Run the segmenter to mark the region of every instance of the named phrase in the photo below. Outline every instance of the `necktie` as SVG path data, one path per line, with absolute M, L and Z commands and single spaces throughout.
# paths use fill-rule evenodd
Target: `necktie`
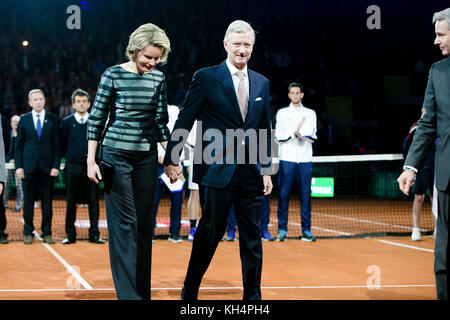
M 36 131 L 38 138 L 40 138 L 42 130 L 41 122 L 40 120 L 40 116 L 38 113 L 37 116 Z
M 84 118 L 81 118 L 80 121 L 80 122 L 83 126 L 84 122 Z
M 236 73 L 239 78 L 239 83 L 237 91 L 237 97 L 242 116 L 242 117 L 244 121 L 247 113 L 248 103 L 248 93 L 245 86 L 245 76 L 243 72 L 239 71 Z

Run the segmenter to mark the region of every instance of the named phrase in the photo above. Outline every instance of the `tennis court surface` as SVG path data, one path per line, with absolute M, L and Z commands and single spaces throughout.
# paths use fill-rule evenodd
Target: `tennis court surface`
M 299 196 L 292 194 L 289 209 L 288 242 L 263 242 L 262 296 L 264 300 L 431 300 L 436 299 L 433 269 L 434 255 L 434 240 L 432 236 L 434 221 L 428 196 L 423 210 L 420 225 L 423 241 L 410 241 L 412 197 L 401 195 L 396 180 L 403 164 L 401 155 L 370 155 L 359 156 L 315 157 L 313 170 L 312 229 L 318 240 L 310 243 L 299 240 L 301 229 Z M 55 195 L 53 203 L 53 237 L 59 242 L 50 246 L 37 239 L 32 245 L 24 245 L 22 212 L 6 211 L 10 244 L 0 246 L 0 300 L 116 300 L 109 264 L 108 245 L 90 244 L 87 240 L 89 222 L 87 207 L 77 208 L 77 243 L 63 246 L 65 214 L 64 181 L 60 176 L 55 183 Z M 156 241 L 153 245 L 152 262 L 152 300 L 178 300 L 184 279 L 192 244 L 186 240 L 179 244 L 168 242 L 170 201 L 166 194 L 161 200 L 157 213 Z M 221 242 L 204 279 L 198 297 L 204 300 L 240 300 L 242 296 L 241 268 L 238 242 Z M 276 177 L 274 177 L 275 189 L 270 199 L 270 221 L 268 228 L 272 235 L 277 236 L 277 198 Z M 187 212 L 188 192 L 184 198 L 180 235 L 186 237 L 189 231 Z M 108 239 L 103 195 L 100 200 L 100 217 L 99 226 L 101 237 Z M 38 201 L 34 223 L 38 235 L 40 230 L 41 209 Z M 14 208 L 14 185 L 8 203 L 10 208 Z
M 341 239 L 320 239 L 315 242 L 309 243 L 290 238 L 287 242 L 263 242 L 262 298 L 266 300 L 429 300 L 436 299 L 433 269 L 433 253 L 434 241 L 432 236 L 424 236 L 422 241 L 414 242 L 406 237 L 384 237 Z M 25 245 L 19 241 L 13 241 L 0 247 L 0 300 L 111 300 L 116 298 L 109 266 L 108 246 L 92 244 L 87 241 L 80 241 L 72 245 L 57 244 L 50 246 L 38 240 L 31 245 Z M 152 300 L 177 300 L 183 283 L 192 244 L 186 241 L 176 244 L 159 238 L 153 245 L 152 284 Z M 204 300 L 240 300 L 242 296 L 241 272 L 238 242 L 222 242 L 204 278 L 198 298 Z

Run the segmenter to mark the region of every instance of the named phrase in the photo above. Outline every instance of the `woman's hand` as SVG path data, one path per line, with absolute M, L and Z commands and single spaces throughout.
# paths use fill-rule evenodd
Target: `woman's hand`
M 88 147 L 87 168 L 87 174 L 90 180 L 98 184 L 100 179 L 102 181 L 102 177 L 101 172 L 99 167 L 95 161 L 95 157 L 96 151 L 98 144 L 98 142 L 94 140 L 89 140 L 88 143 Z
M 98 184 L 101 179 L 102 181 L 102 177 L 99 166 L 94 162 L 96 161 L 88 161 L 87 164 L 87 174 L 90 180 Z

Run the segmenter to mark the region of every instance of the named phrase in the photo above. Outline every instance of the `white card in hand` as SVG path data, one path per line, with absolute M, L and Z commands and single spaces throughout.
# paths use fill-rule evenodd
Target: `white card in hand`
M 172 193 L 177 192 L 179 192 L 183 190 L 184 183 L 185 182 L 180 179 L 178 179 L 175 183 L 171 183 L 170 180 L 170 179 L 164 172 L 160 177 Z

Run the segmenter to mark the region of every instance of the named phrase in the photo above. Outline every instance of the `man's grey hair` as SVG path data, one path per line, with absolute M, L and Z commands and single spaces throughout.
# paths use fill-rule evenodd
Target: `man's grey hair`
M 447 29 L 450 30 L 450 8 L 448 8 L 439 12 L 434 13 L 433 18 L 433 24 L 438 21 L 446 20 L 448 25 L 447 24 Z
M 31 95 L 35 93 L 41 93 L 45 98 L 45 95 L 43 91 L 44 90 L 38 89 L 33 89 L 29 91 L 28 96 L 28 100 L 30 100 Z
M 245 33 L 250 32 L 252 33 L 253 41 L 253 45 L 255 42 L 255 33 L 254 29 L 250 26 L 250 24 L 242 20 L 235 20 L 229 25 L 224 37 L 224 42 L 228 42 L 229 38 L 232 33 Z

